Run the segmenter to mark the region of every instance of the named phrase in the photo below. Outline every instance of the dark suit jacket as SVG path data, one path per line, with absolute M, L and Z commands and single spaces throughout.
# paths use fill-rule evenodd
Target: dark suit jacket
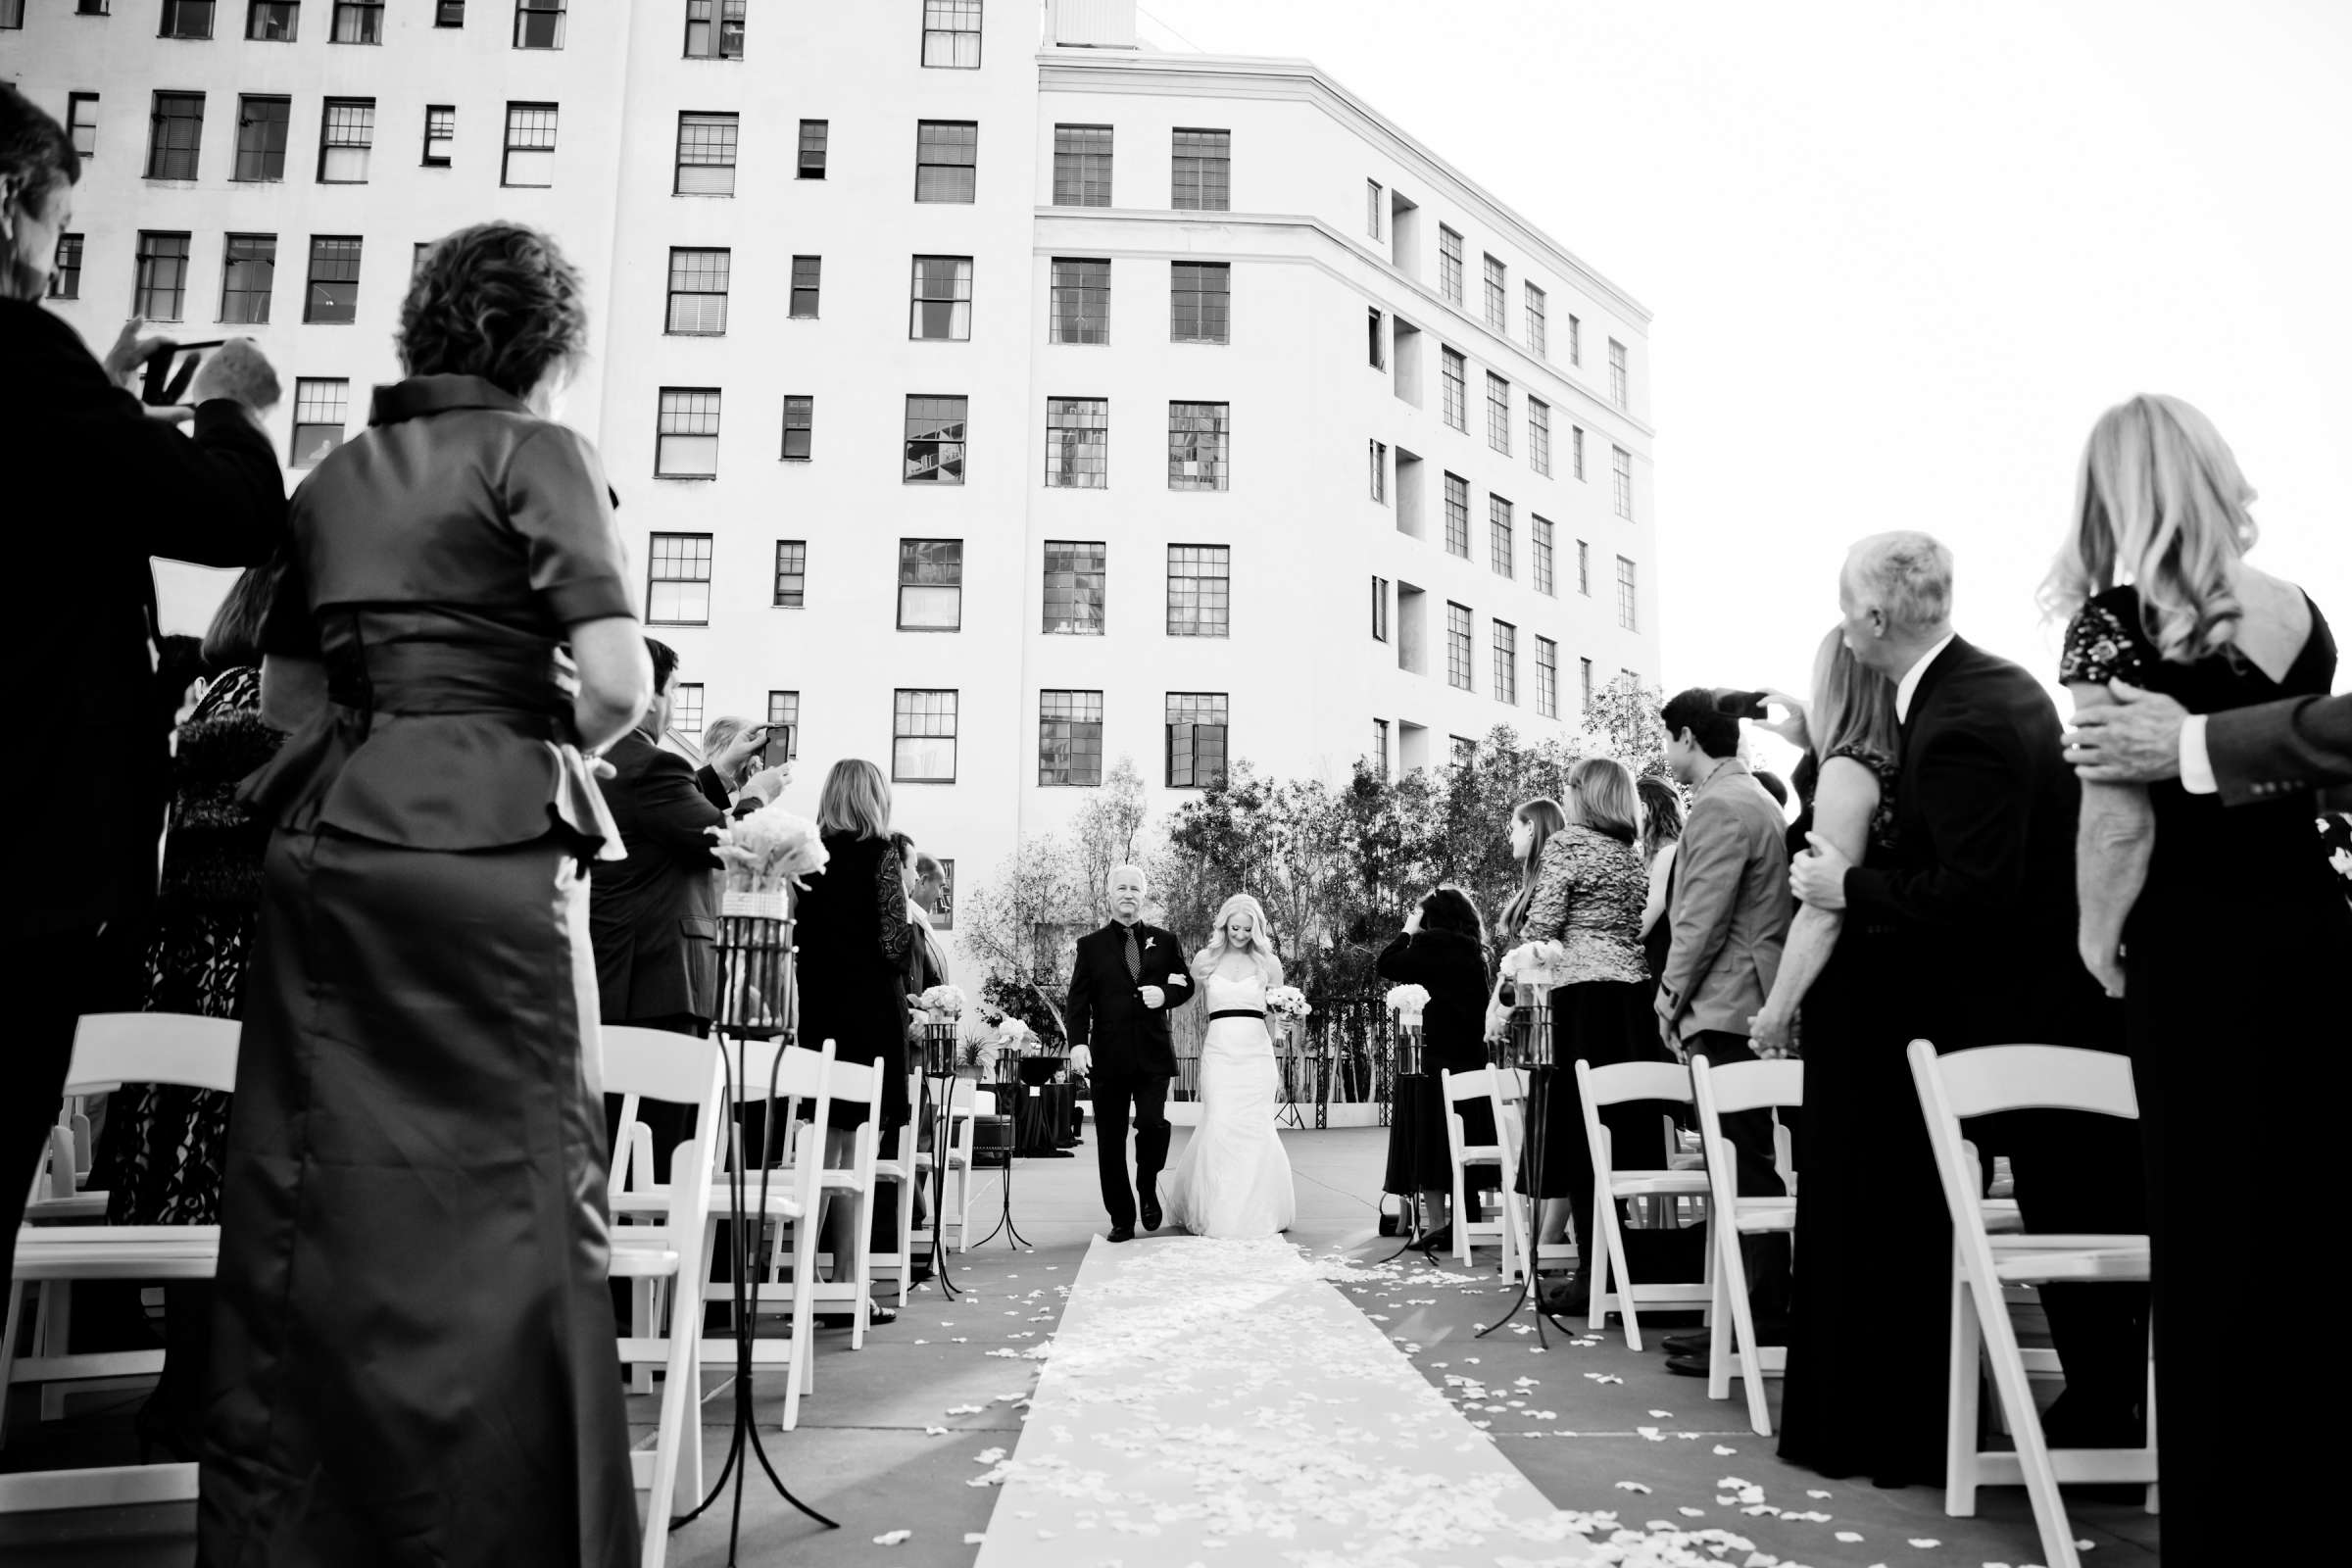
M 2022 668 L 1957 638 L 1925 670 L 1903 726 L 1896 807 L 1897 845 L 1886 864 L 1852 867 L 1844 878 L 1847 903 L 1861 916 L 1893 924 L 1905 958 L 1901 983 L 1886 987 L 1897 1027 L 1945 1049 L 1998 1043 L 2100 1044 L 2117 1021 L 2076 953 L 2075 841 L 2080 803 L 2078 778 L 2063 760 L 2059 712 L 2048 694 Z
M 2213 713 L 2207 721 L 2207 751 L 2224 803 L 2232 806 L 2301 793 L 2323 787 L 2352 783 L 2352 694 L 2328 697 L 2308 697 Z
M 641 728 L 621 738 L 606 756 L 617 775 L 602 786 L 627 854 L 623 860 L 596 862 L 593 871 L 590 917 L 604 1022 L 622 1023 L 687 1014 L 704 1019 L 715 1017 L 718 980 L 717 936 L 718 863 L 705 828 L 724 822 L 726 813 L 709 804 L 696 784 L 693 763 L 657 746 Z
M 64 932 L 134 915 L 153 898 L 171 781 L 170 731 L 179 693 L 159 700 L 154 662 L 155 600 L 151 555 L 220 567 L 260 564 L 284 534 L 287 496 L 270 443 L 234 403 L 217 399 L 196 409 L 191 434 L 146 416 L 138 400 L 113 384 L 71 325 L 36 303 L 0 299 L 0 428 L 8 432 L 12 566 L 21 585 L 15 612 L 17 641 L 49 672 L 40 724 L 21 727 L 4 763 L 6 819 L 23 825 L 14 847 L 8 930 L 12 936 Z M 62 759 L 103 759 L 97 765 L 67 765 Z
M 1126 968 L 1123 931 L 1115 921 L 1078 940 L 1065 1016 L 1071 1046 L 1087 1045 L 1093 1054 L 1093 1075 L 1107 1078 L 1172 1077 L 1176 1071 L 1167 1013 L 1191 1000 L 1196 991 L 1180 942 L 1171 932 L 1138 921 L 1135 928 L 1140 949 L 1141 979 L 1132 979 Z M 1139 992 L 1146 985 L 1160 987 L 1166 995 L 1162 1008 L 1146 1008 Z
M 720 779 L 715 769 L 707 763 L 697 769 L 694 775 L 697 786 L 706 799 L 723 812 L 732 807 L 732 793 Z

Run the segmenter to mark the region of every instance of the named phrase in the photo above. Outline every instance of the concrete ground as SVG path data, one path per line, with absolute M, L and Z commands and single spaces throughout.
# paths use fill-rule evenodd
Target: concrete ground
M 1474 1340 L 1511 1299 L 1489 1267 L 1476 1273 L 1410 1260 L 1380 1267 L 1396 1244 L 1378 1236 L 1375 1195 L 1388 1135 L 1378 1128 L 1284 1133 L 1298 1187 L 1298 1245 L 1340 1276 L 1343 1292 L 1376 1319 L 1434 1384 L 1464 1376 L 1499 1390 L 1532 1376 L 1526 1407 L 1484 1414 L 1501 1451 L 1557 1505 L 1740 1532 L 1779 1564 L 1815 1568 L 2038 1562 L 2038 1544 L 2022 1491 L 1988 1489 L 1976 1519 L 1945 1518 L 1939 1491 L 1826 1481 L 1773 1458 L 1773 1443 L 1748 1432 L 1742 1404 L 1707 1401 L 1703 1382 L 1666 1374 L 1653 1337 L 1645 1354 L 1628 1351 L 1617 1334 L 1588 1346 L 1507 1329 Z M 1051 1333 L 1087 1243 L 1104 1226 L 1091 1144 L 1065 1159 L 1020 1159 L 1012 1169 L 1012 1214 L 1027 1250 L 1001 1236 L 951 1259 L 950 1278 L 965 1292 L 950 1304 L 934 1285 L 918 1291 L 899 1320 L 851 1352 L 846 1330 L 819 1334 L 814 1386 L 793 1433 L 776 1431 L 780 1395 L 760 1384 L 752 1403 L 767 1458 L 801 1500 L 841 1523 L 830 1531 L 802 1516 L 756 1473 L 744 1493 L 736 1562 L 749 1565 L 892 1564 L 894 1568 L 970 1568 L 999 1494 L 971 1486 L 978 1451 L 1015 1446 L 1036 1363 L 989 1352 L 1027 1349 Z M 14 1568 L 183 1568 L 193 1560 L 191 1505 L 0 1519 L 0 1558 Z M 19 1392 L 0 1470 L 127 1458 L 129 1396 L 94 1395 L 46 1430 L 31 1420 L 28 1392 Z M 2157 1523 L 2133 1503 L 2070 1496 L 2076 1536 L 2095 1543 L 2094 1568 L 2135 1568 L 2156 1562 Z M 714 1568 L 729 1561 L 730 1501 L 724 1498 L 671 1536 L 669 1561 L 681 1568 Z M 732 1399 L 716 1372 L 703 1429 L 709 1475 L 714 1479 L 731 1441 Z M 1720 1501 L 1727 1477 L 1763 1489 L 1766 1501 L 1791 1513 L 1829 1512 L 1829 1521 L 1751 1516 Z M 1003 1207 L 997 1172 L 982 1172 L 975 1238 Z M 650 1424 L 651 1400 L 638 1399 L 632 1414 Z M 874 1539 L 905 1530 L 906 1540 L 886 1546 Z

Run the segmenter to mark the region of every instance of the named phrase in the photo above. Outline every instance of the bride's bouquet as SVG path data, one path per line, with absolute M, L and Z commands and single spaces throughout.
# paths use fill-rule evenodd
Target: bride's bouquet
M 1279 985 L 1270 989 L 1266 996 L 1266 1010 L 1274 1017 L 1290 1022 L 1301 1020 L 1314 1010 L 1299 988 L 1288 985 Z
M 1400 984 L 1390 989 L 1384 996 L 1385 1006 L 1400 1015 L 1400 1022 L 1407 1026 L 1419 1025 L 1431 997 L 1426 988 L 1417 984 Z
M 1561 984 L 1559 977 L 1567 968 L 1567 953 L 1559 941 L 1544 940 L 1524 943 L 1508 951 L 1502 957 L 1499 967 L 1501 975 L 1523 991 L 1547 992 Z

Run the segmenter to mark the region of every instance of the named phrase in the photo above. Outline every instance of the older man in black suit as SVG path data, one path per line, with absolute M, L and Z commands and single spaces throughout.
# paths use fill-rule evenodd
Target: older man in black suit
M 1179 940 L 1172 932 L 1141 922 L 1147 880 L 1139 867 L 1121 866 L 1110 880 L 1111 922 L 1078 941 L 1065 1017 L 1072 1049 L 1071 1067 L 1090 1076 L 1102 1187 L 1114 1243 L 1133 1240 L 1139 1205 L 1146 1230 L 1157 1230 L 1162 1218 L 1155 1186 L 1171 1140 L 1164 1102 L 1175 1067 L 1167 1012 L 1191 999 L 1195 989 Z M 1135 1175 L 1130 1184 L 1126 1148 L 1131 1111 L 1135 1130 Z

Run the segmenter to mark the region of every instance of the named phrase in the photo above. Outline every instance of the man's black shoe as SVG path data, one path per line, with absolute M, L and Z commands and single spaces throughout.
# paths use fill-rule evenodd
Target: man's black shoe
M 1132 1241 L 1136 1235 L 1132 1224 L 1122 1224 L 1113 1226 L 1108 1235 L 1108 1240 L 1115 1244 Z
M 1589 1278 L 1577 1277 L 1567 1281 L 1545 1282 L 1539 1287 L 1539 1302 L 1542 1312 L 1557 1316 L 1586 1316 L 1590 1311 Z
M 1708 1355 L 1702 1353 L 1693 1355 L 1673 1354 L 1666 1357 L 1665 1366 L 1669 1372 L 1677 1375 L 1703 1378 L 1709 1376 L 1710 1364 Z
M 1711 1348 L 1711 1330 L 1664 1336 L 1659 1343 L 1668 1356 L 1695 1356 L 1703 1358 L 1709 1355 Z
M 1155 1197 L 1147 1197 L 1140 1200 L 1141 1218 L 1143 1227 L 1146 1231 L 1156 1232 L 1163 1222 L 1162 1209 Z

